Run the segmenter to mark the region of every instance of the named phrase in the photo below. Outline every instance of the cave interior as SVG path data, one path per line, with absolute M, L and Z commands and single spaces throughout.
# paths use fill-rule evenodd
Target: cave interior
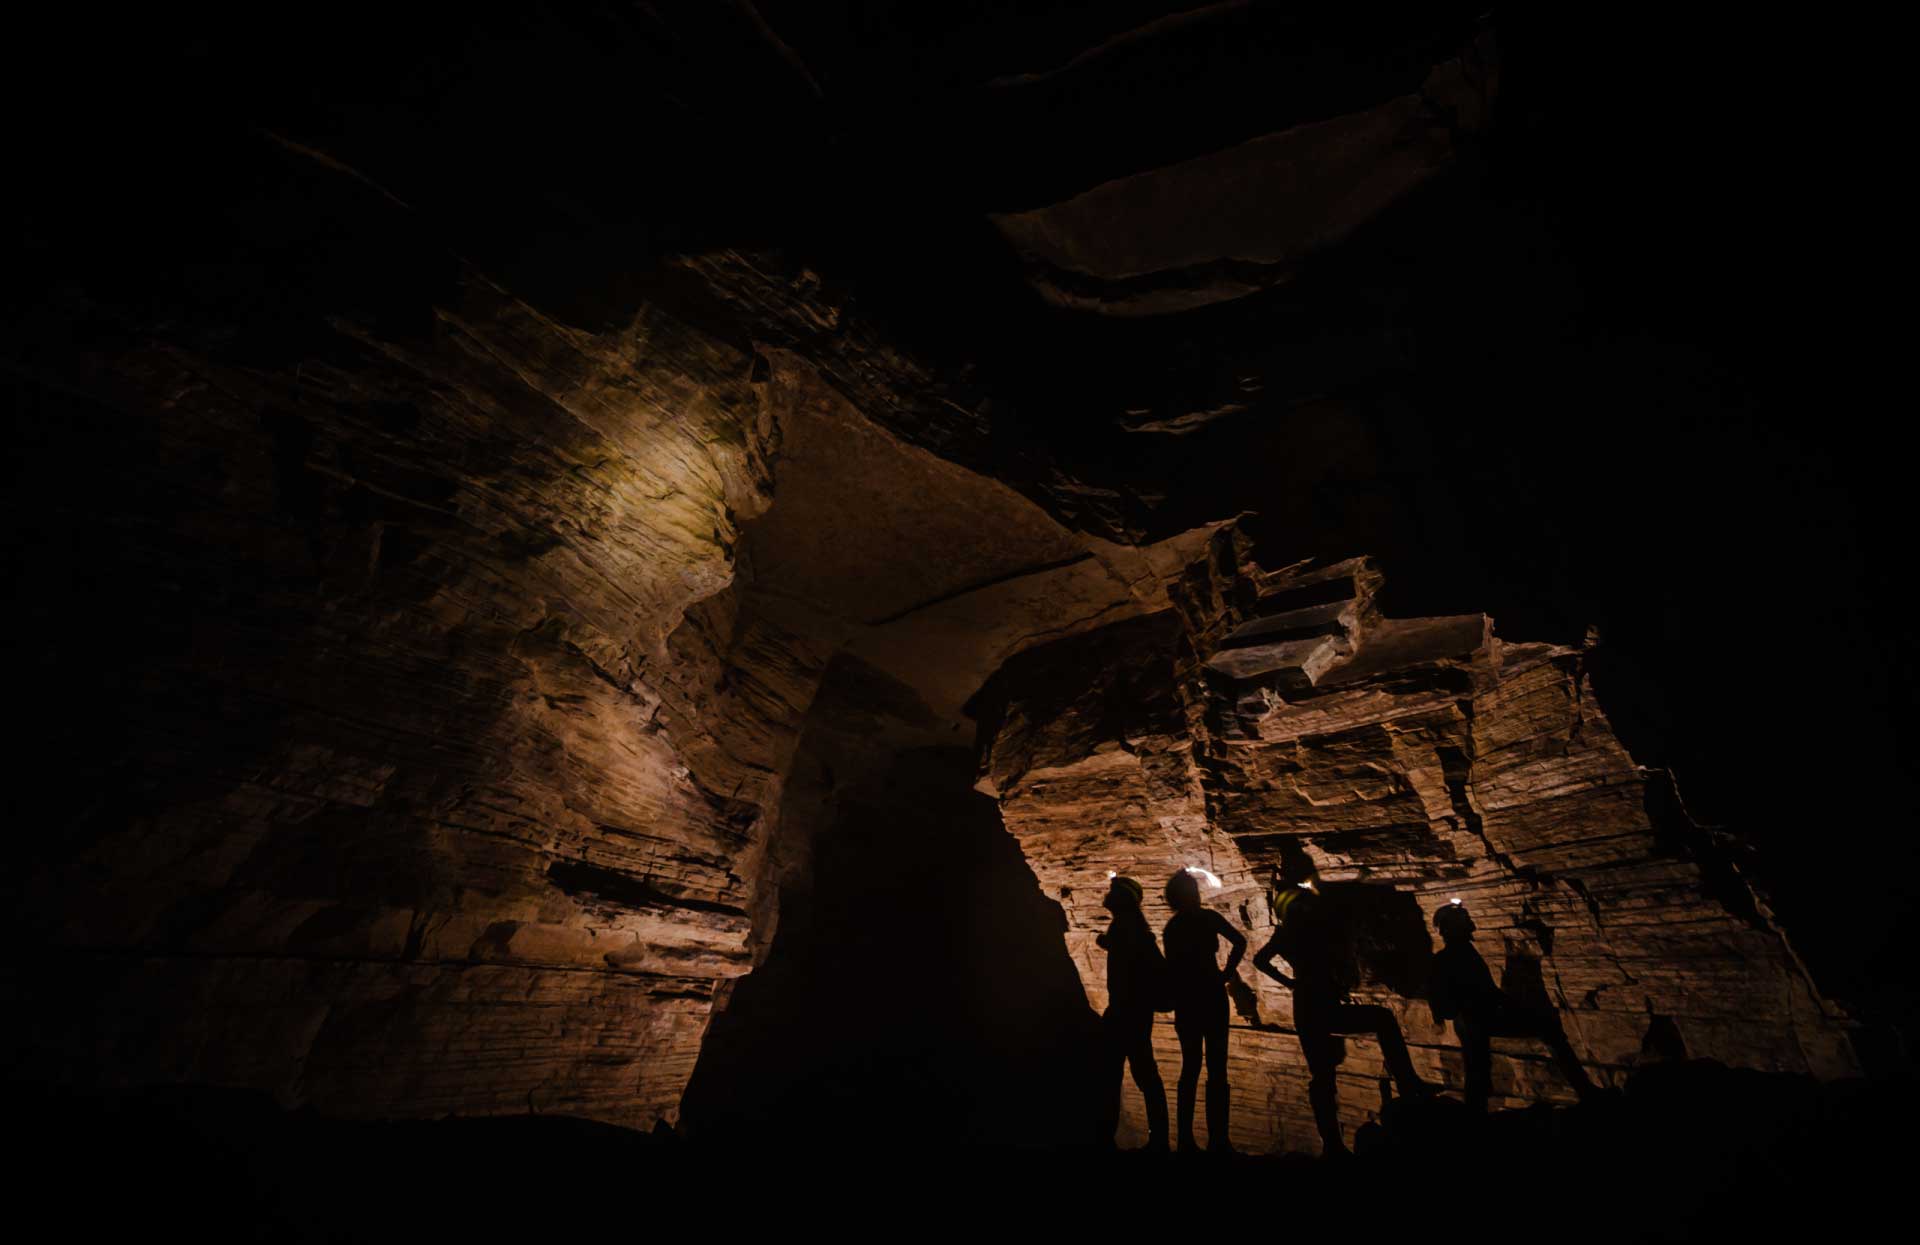
M 1156 931 L 1170 873 L 1205 868 L 1205 900 L 1260 945 L 1274 928 L 1275 877 L 1308 863 L 1351 930 L 1354 993 L 1393 1012 L 1423 1076 L 1457 1095 L 1461 1053 L 1427 1002 L 1435 910 L 1463 898 L 1503 989 L 1558 1014 L 1584 1068 L 1617 1091 L 1690 1065 L 1736 1077 L 1657 1118 L 1685 1133 L 1837 1118 L 1910 1079 L 1912 840 L 1895 794 L 1913 662 L 1899 622 L 1900 460 L 1831 386 L 1836 299 L 1793 248 L 1817 232 L 1816 160 L 1752 117 L 1794 35 L 1784 27 L 1433 4 L 1408 13 L 1189 0 L 863 3 L 719 0 L 504 11 L 446 5 L 127 16 L 109 35 L 48 14 L 22 38 L 38 63 L 9 82 L 16 169 L 7 318 L 9 665 L 16 683 L 16 859 L 6 878 L 9 1083 L 47 1127 L 149 1155 L 196 1135 L 192 1179 L 252 1188 L 249 1215 L 310 1225 L 315 1195 L 281 1169 L 361 1187 L 341 1155 L 434 1153 L 464 1180 L 481 1154 L 552 1147 L 607 1182 L 901 1151 L 975 1154 L 983 1187 L 1071 1188 L 1030 1176 L 1041 1154 L 1114 1193 L 1133 1169 L 1100 1167 L 1104 894 L 1110 871 L 1140 878 Z M 1289 992 L 1247 971 L 1232 1000 L 1232 1145 L 1297 1173 L 1318 1148 Z M 1537 1045 L 1495 1044 L 1493 1106 L 1578 1152 L 1571 1090 Z M 1387 1110 L 1378 1044 L 1348 1039 L 1339 1107 L 1350 1134 Z M 1118 1139 L 1145 1140 L 1138 1090 L 1126 1086 Z M 1170 1086 L 1181 1052 L 1165 1015 L 1153 1041 Z M 1740 1161 L 1725 1178 L 1759 1182 L 1793 1166 Z

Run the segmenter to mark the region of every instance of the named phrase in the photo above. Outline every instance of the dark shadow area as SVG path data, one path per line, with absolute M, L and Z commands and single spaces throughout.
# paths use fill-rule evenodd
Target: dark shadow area
M 968 749 L 926 749 L 899 754 L 875 779 L 834 795 L 832 813 L 815 839 L 812 888 L 783 887 L 780 926 L 764 963 L 735 985 L 730 1003 L 713 1020 L 682 1106 L 686 1130 L 695 1137 L 758 1147 L 961 1143 L 1053 1147 L 1092 1144 L 1099 1111 L 1101 1060 L 1098 1025 L 1061 941 L 1065 918 L 1040 891 L 992 801 L 972 791 L 973 761 Z
M 1366 985 L 1383 986 L 1408 999 L 1425 997 L 1434 949 L 1425 913 L 1414 895 L 1375 883 L 1318 881 L 1314 884 L 1320 921 L 1331 936 L 1325 947 L 1339 981 L 1348 989 Z M 1292 885 L 1292 879 L 1317 876 L 1317 868 L 1297 839 L 1277 844 L 1277 885 Z
M 1423 996 L 1433 947 L 1418 900 L 1410 894 L 1382 886 L 1357 883 L 1322 883 L 1318 889 L 1332 919 L 1349 933 L 1354 984 L 1380 984 L 1409 999 Z
M 1289 1157 L 1194 1158 L 939 1144 L 813 1144 L 796 1137 L 769 1154 L 564 1118 L 531 1116 L 379 1123 L 282 1111 L 260 1094 L 199 1089 L 70 1096 L 9 1084 L 15 1135 L 32 1141 L 10 1172 L 18 1181 L 12 1212 L 85 1240 L 113 1230 L 147 1235 L 158 1222 L 190 1225 L 194 1240 L 321 1241 L 585 1236 L 767 1230 L 837 1225 L 853 1239 L 893 1235 L 905 1224 L 1001 1233 L 1012 1223 L 1051 1232 L 1122 1223 L 1128 1235 L 1269 1233 L 1278 1218 L 1291 1236 L 1351 1240 L 1501 1236 L 1510 1230 L 1559 1241 L 1779 1239 L 1891 1213 L 1893 1180 L 1905 1164 L 1913 1098 L 1848 1082 L 1825 1086 L 1698 1062 L 1660 1065 L 1633 1078 L 1624 1094 L 1590 1106 L 1502 1113 L 1476 1123 L 1452 1100 L 1391 1104 L 1365 1133 L 1361 1158 L 1338 1162 Z

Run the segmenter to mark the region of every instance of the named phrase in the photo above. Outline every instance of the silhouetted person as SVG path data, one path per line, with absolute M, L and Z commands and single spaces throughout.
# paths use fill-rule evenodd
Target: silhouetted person
M 1396 1019 L 1385 1006 L 1352 1004 L 1347 998 L 1347 947 L 1338 924 L 1311 876 L 1281 886 L 1274 903 L 1277 927 L 1270 941 L 1253 957 L 1256 968 L 1293 992 L 1295 1030 L 1310 1072 L 1308 1095 L 1326 1156 L 1349 1154 L 1340 1130 L 1337 1095 L 1337 1069 L 1345 1055 L 1341 1034 L 1367 1034 L 1378 1040 L 1387 1066 L 1404 1098 L 1424 1098 L 1435 1091 L 1416 1074 Z M 1294 970 L 1291 978 L 1279 971 L 1272 962 L 1277 954 Z
M 1199 1148 L 1191 1130 L 1203 1057 L 1207 1073 L 1207 1119 L 1212 1153 L 1230 1153 L 1227 1054 L 1229 1015 L 1226 982 L 1235 978 L 1247 941 L 1222 915 L 1201 905 L 1198 879 L 1183 869 L 1175 873 L 1165 887 L 1165 898 L 1173 913 L 1163 933 L 1176 1029 L 1182 1052 L 1182 1066 L 1177 1088 L 1177 1116 L 1180 1151 L 1192 1152 Z M 1224 969 L 1217 962 L 1218 944 L 1224 938 L 1231 949 Z
M 1434 958 L 1431 997 L 1435 1020 L 1451 1019 L 1462 1048 L 1465 1067 L 1467 1107 L 1476 1112 L 1486 1111 L 1491 1085 L 1491 1037 L 1532 1037 L 1546 1044 L 1564 1076 L 1584 1101 L 1594 1095 L 1595 1088 L 1567 1039 L 1555 1009 L 1521 1004 L 1500 989 L 1471 940 L 1476 926 L 1465 907 L 1454 902 L 1436 912 L 1433 920 L 1445 944 Z
M 1102 903 L 1112 914 L 1107 930 L 1095 939 L 1106 951 L 1108 1006 L 1102 1020 L 1108 1060 L 1109 1118 L 1114 1128 L 1118 1127 L 1120 1086 L 1127 1064 L 1144 1099 L 1149 1131 L 1148 1150 L 1163 1152 L 1168 1149 L 1168 1112 L 1163 1082 L 1157 1068 L 1152 1042 L 1154 1012 L 1161 1007 L 1166 989 L 1166 963 L 1140 908 L 1144 891 L 1136 880 L 1116 875 Z

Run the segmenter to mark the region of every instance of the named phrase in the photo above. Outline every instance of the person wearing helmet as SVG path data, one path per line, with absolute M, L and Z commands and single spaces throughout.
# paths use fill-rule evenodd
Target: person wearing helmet
M 1164 895 L 1173 915 L 1163 930 L 1176 1030 L 1182 1051 L 1182 1065 L 1177 1088 L 1177 1116 L 1180 1150 L 1185 1154 L 1199 1150 L 1191 1128 L 1203 1058 L 1207 1076 L 1207 1122 L 1211 1154 L 1231 1153 L 1227 1067 L 1229 1009 L 1226 983 L 1237 978 L 1237 969 L 1246 949 L 1246 938 L 1219 913 L 1202 905 L 1197 877 L 1183 868 L 1170 877 Z M 1217 961 L 1220 940 L 1229 943 L 1229 958 L 1223 969 Z
M 1345 1052 L 1340 1034 L 1362 1034 L 1374 1037 L 1403 1098 L 1429 1098 L 1436 1090 L 1417 1076 L 1396 1019 L 1385 1006 L 1352 1004 L 1347 998 L 1351 960 L 1340 924 L 1320 893 L 1317 876 L 1308 868 L 1291 880 L 1280 879 L 1271 900 L 1277 927 L 1271 939 L 1254 957 L 1255 968 L 1293 992 L 1295 1030 L 1310 1072 L 1308 1096 L 1326 1157 L 1349 1155 L 1339 1121 L 1336 1074 Z M 1291 978 L 1275 966 L 1275 956 L 1282 957 L 1293 970 Z
M 1584 1102 L 1597 1091 L 1567 1039 L 1556 1011 L 1549 1007 L 1530 1007 L 1513 999 L 1497 986 L 1487 965 L 1473 945 L 1472 936 L 1476 927 L 1467 909 L 1456 900 L 1438 910 L 1432 919 L 1445 944 L 1434 958 L 1430 999 L 1435 1020 L 1451 1020 L 1462 1047 L 1466 1078 L 1466 1103 L 1473 1112 L 1485 1112 L 1491 1092 L 1491 1037 L 1532 1037 L 1546 1044 L 1563 1075 Z
M 1165 989 L 1165 961 L 1141 910 L 1143 887 L 1131 877 L 1114 876 L 1102 905 L 1112 913 L 1107 930 L 1096 937 L 1096 944 L 1107 952 L 1106 979 L 1109 1004 L 1102 1018 L 1107 1057 L 1107 1136 L 1111 1137 L 1119 1124 L 1121 1079 L 1128 1066 L 1144 1101 L 1149 1130 L 1148 1151 L 1165 1152 L 1168 1147 L 1168 1111 L 1163 1081 L 1157 1068 L 1152 1041 L 1154 1013 L 1160 1006 Z

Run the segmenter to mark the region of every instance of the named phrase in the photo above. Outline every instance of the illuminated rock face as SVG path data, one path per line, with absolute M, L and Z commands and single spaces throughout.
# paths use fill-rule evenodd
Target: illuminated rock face
M 1392 1008 L 1427 1079 L 1461 1088 L 1464 1076 L 1453 1037 L 1421 1002 L 1434 912 L 1457 896 L 1475 914 L 1478 948 L 1511 993 L 1554 1005 L 1597 1082 L 1618 1081 L 1641 1057 L 1643 1044 L 1676 1028 L 1689 1054 L 1743 1066 L 1828 1077 L 1856 1070 L 1840 1016 L 1817 995 L 1770 918 L 1679 809 L 1667 775 L 1635 767 L 1594 701 L 1578 649 L 1502 642 L 1486 617 L 1386 619 L 1371 605 L 1380 576 L 1364 561 L 1262 573 L 1230 528 L 1172 586 L 1177 609 L 1030 652 L 1001 670 L 983 697 L 983 777 L 1046 890 L 1068 914 L 1067 945 L 1095 1006 L 1104 1006 L 1102 953 L 1094 946 L 1109 869 L 1143 881 L 1151 924 L 1169 916 L 1158 889 L 1176 868 L 1203 866 L 1222 880 L 1205 898 L 1261 945 L 1273 930 L 1267 890 L 1273 866 L 1310 861 L 1355 928 L 1357 997 Z M 1248 968 L 1231 1037 L 1234 1143 L 1245 1150 L 1317 1148 L 1288 992 Z M 1571 1098 L 1536 1044 L 1497 1042 L 1494 1094 L 1509 1105 Z M 1373 1041 L 1349 1039 L 1340 1099 L 1349 1130 L 1378 1110 L 1383 1065 Z M 1162 1069 L 1179 1065 L 1169 1016 L 1156 1029 Z M 1131 1089 L 1130 1126 L 1145 1135 Z
M 1430 909 L 1456 893 L 1475 907 L 1488 960 L 1554 1000 L 1605 1080 L 1658 1024 L 1728 1062 L 1829 1073 L 1849 1066 L 1843 1043 L 1764 914 L 1682 814 L 1665 776 L 1638 771 L 1606 728 L 1574 649 L 1502 644 L 1482 617 L 1382 620 L 1367 564 L 1266 576 L 1216 524 L 1254 503 L 1303 544 L 1416 522 L 1439 511 L 1381 504 L 1419 492 L 1426 442 L 1369 405 L 1409 367 L 1393 323 L 1402 275 L 1308 272 L 1456 163 L 1494 96 L 1498 59 L 1472 8 L 1427 29 L 1324 41 L 1272 6 L 1201 5 L 1193 21 L 1107 31 L 1107 6 L 1064 6 L 1085 16 L 1026 46 L 1016 20 L 928 74 L 918 56 L 969 40 L 896 39 L 916 81 L 964 84 L 931 109 L 863 91 L 870 29 L 816 66 L 727 6 L 666 6 L 466 28 L 440 14 L 378 46 L 394 73 L 364 71 L 350 22 L 314 30 L 302 64 L 233 30 L 150 55 L 98 134 L 41 133 L 18 266 L 40 301 L 6 316 L 0 355 L 14 417 L 5 511 L 14 579 L 17 844 L 1 900 L 17 948 L 0 979 L 13 1066 L 76 1082 L 253 1085 L 332 1112 L 383 1116 L 565 1111 L 643 1127 L 674 1120 L 712 1018 L 780 936 L 782 896 L 806 894 L 815 838 L 856 795 L 895 819 L 912 800 L 872 794 L 898 768 L 935 793 L 981 721 L 982 778 L 1068 932 L 1029 953 L 1070 955 L 1099 1005 L 1098 898 L 1110 867 L 1157 885 L 1178 864 L 1204 864 L 1225 882 L 1210 898 L 1258 939 L 1268 925 L 1261 867 L 1298 848 L 1363 919 L 1369 991 L 1397 1008 L 1429 1075 L 1458 1074 L 1418 998 Z M 1286 995 L 1260 985 L 1234 1034 L 1241 1145 L 1310 1145 Z M 1497 1088 L 1510 1102 L 1560 1090 L 1540 1059 L 1503 1059 Z M 1355 1042 L 1344 1099 L 1352 1119 L 1372 1104 L 1373 1052 Z
M 1850 1066 L 1840 1033 L 1739 881 L 1702 864 L 1663 777 L 1637 771 L 1592 701 L 1577 650 L 1501 643 L 1483 617 L 1383 620 L 1371 604 L 1380 576 L 1364 562 L 1268 576 L 1251 565 L 1233 530 L 1204 527 L 1148 546 L 1100 540 L 964 463 L 969 426 L 920 419 L 904 358 L 865 347 L 825 360 L 712 332 L 642 299 L 617 327 L 590 334 L 547 317 L 471 269 L 421 247 L 402 210 L 325 164 L 263 144 L 250 150 L 389 260 L 397 297 L 428 315 L 338 314 L 274 358 L 232 344 L 241 327 L 184 334 L 100 293 L 73 300 L 39 326 L 46 390 L 12 516 L 38 583 L 95 567 L 90 616 L 61 618 L 56 590 L 33 606 L 50 651 L 20 665 L 50 713 L 35 758 L 92 766 L 88 802 L 44 792 L 45 834 L 8 896 L 27 954 L 8 975 L 20 1057 L 76 1082 L 245 1084 L 342 1114 L 570 1112 L 644 1127 L 674 1119 L 716 1005 L 777 938 L 782 886 L 804 884 L 811 836 L 840 783 L 900 749 L 953 748 L 980 734 L 986 790 L 1067 924 L 1065 949 L 1100 1007 L 1099 900 L 1109 867 L 1139 875 L 1162 922 L 1157 886 L 1175 866 L 1203 865 L 1225 883 L 1208 897 L 1259 941 L 1270 926 L 1261 869 L 1297 846 L 1365 919 L 1367 992 L 1394 1006 L 1429 1076 L 1459 1080 L 1451 1044 L 1418 1003 L 1430 910 L 1460 894 L 1478 915 L 1481 949 L 1518 989 L 1544 989 L 1603 1080 L 1631 1064 L 1650 1026 L 1672 1022 L 1694 1054 L 1826 1075 Z M 1233 1030 L 1237 1142 L 1248 1149 L 1312 1146 L 1287 996 L 1260 981 Z M 878 692 L 808 744 L 808 708 L 836 657 L 872 670 Z M 1564 1092 L 1536 1052 L 1509 1045 L 1495 1087 L 1509 1102 Z M 729 252 L 687 264 L 720 298 L 764 291 Z M 1375 1103 L 1375 1052 L 1353 1041 L 1343 1101 L 1352 1123 Z M 91 462 L 102 505 L 75 513 L 59 468 Z M 781 315 L 803 315 L 808 290 L 788 275 Z M 795 757 L 811 748 L 803 790 L 788 792 Z
M 738 610 L 730 590 L 742 526 L 768 507 L 778 423 L 749 353 L 643 306 L 622 329 L 593 335 L 557 323 L 416 242 L 406 213 L 348 177 L 264 144 L 250 152 L 355 231 L 352 246 L 387 251 L 394 289 L 432 282 L 431 313 L 404 327 L 343 315 L 280 366 L 210 344 L 141 345 L 137 306 L 75 305 L 46 334 L 79 342 L 78 320 L 133 320 L 135 341 L 50 360 L 69 402 L 44 408 L 40 468 L 90 454 L 106 504 L 69 530 L 28 517 L 50 561 L 93 547 L 116 593 L 133 675 L 103 694 L 104 716 L 46 744 L 98 757 L 100 786 L 22 882 L 13 915 L 47 958 L 16 980 L 39 1057 L 87 1079 L 256 1085 L 333 1111 L 390 1113 L 565 1110 L 644 1125 L 672 1115 L 700 1042 L 714 985 L 749 969 L 755 868 L 784 755 L 828 650 Z M 80 1013 L 35 1004 L 46 995 L 85 998 Z
M 810 704 L 836 654 L 869 666 L 911 739 L 863 741 L 883 767 L 890 747 L 965 749 L 973 737 L 960 706 L 995 667 L 1037 641 L 1167 608 L 1163 574 L 1206 532 L 1141 549 L 1076 533 L 1009 488 L 871 422 L 802 356 L 688 319 L 645 297 L 599 333 L 561 324 L 446 252 L 405 206 L 329 161 L 256 135 L 222 153 L 235 174 L 291 188 L 282 230 L 318 236 L 195 290 L 88 273 L 13 340 L 45 383 L 23 416 L 25 466 L 7 514 L 26 551 L 29 698 L 48 707 L 24 769 L 87 774 L 85 800 L 56 784 L 27 792 L 27 822 L 44 827 L 6 896 L 24 954 L 5 978 L 18 1063 L 79 1083 L 179 1082 L 254 1087 L 331 1112 L 382 1116 L 564 1111 L 644 1127 L 674 1120 L 717 999 L 764 954 L 778 930 L 780 882 L 804 877 L 815 792 L 784 798 Z M 298 290 L 275 315 L 248 322 L 249 300 L 274 287 Z M 309 272 L 352 267 L 368 279 L 342 293 Z M 74 507 L 74 463 L 87 464 L 98 504 Z

